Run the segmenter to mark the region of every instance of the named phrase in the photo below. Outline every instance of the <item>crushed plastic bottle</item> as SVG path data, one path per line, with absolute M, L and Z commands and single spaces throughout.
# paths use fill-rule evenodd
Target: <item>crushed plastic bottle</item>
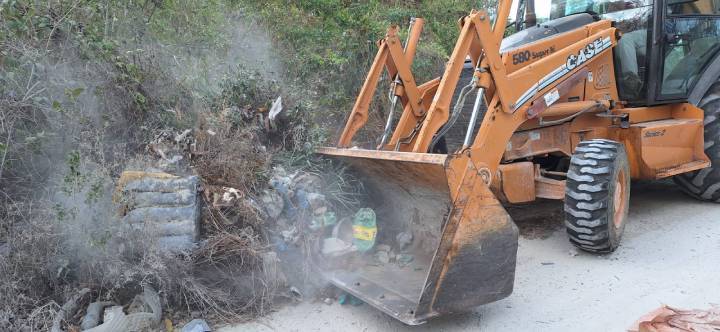
M 314 231 L 321 229 L 325 227 L 332 226 L 336 225 L 337 221 L 336 216 L 334 212 L 329 211 L 322 214 L 323 215 L 316 216 L 311 220 L 310 229 Z
M 353 226 L 353 243 L 359 252 L 365 252 L 369 250 L 374 246 L 377 233 L 376 213 L 370 208 L 362 208 L 354 215 Z

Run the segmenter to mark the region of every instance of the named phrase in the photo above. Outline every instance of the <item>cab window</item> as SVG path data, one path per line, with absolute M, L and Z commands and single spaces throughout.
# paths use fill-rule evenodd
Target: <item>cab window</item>
M 699 0 L 695 1 L 691 0 L 672 0 L 668 2 L 667 11 L 668 15 L 716 15 L 720 14 L 720 0 Z
M 616 66 L 619 77 L 619 92 L 622 100 L 642 102 L 647 96 L 647 56 L 650 20 L 652 13 L 653 0 L 526 0 L 532 3 L 526 7 L 533 9 L 533 13 L 524 13 L 534 18 L 536 24 L 541 24 L 546 21 L 580 13 L 591 13 L 605 19 L 616 21 L 616 27 L 624 34 L 614 51 Z

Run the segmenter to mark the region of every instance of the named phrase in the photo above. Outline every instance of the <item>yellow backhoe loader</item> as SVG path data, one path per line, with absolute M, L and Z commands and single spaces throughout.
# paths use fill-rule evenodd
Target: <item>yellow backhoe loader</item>
M 493 15 L 476 10 L 459 20 L 460 35 L 441 77 L 424 83 L 416 82 L 411 66 L 424 23 L 422 19 L 413 19 L 406 41 L 401 40 L 398 27 L 389 27 L 336 147 L 320 148 L 319 153 L 347 164 L 365 180 L 371 206 L 377 215 L 377 230 L 364 232 L 364 239 L 404 257 L 401 264 L 379 264 L 373 259 L 372 250 L 334 257 L 318 254 L 323 275 L 337 286 L 403 322 L 414 325 L 440 315 L 463 311 L 510 296 L 513 287 L 519 231 L 503 205 L 530 202 L 539 198 L 564 200 L 566 225 L 570 243 L 588 252 L 609 253 L 617 248 L 627 219 L 631 180 L 673 178 L 690 195 L 708 201 L 720 200 L 720 84 L 715 83 L 720 75 L 720 3 L 715 0 L 510 0 L 500 0 Z M 385 70 L 391 81 L 393 99 L 385 130 L 377 146 L 357 146 L 353 137 L 367 123 L 370 104 Z M 393 114 L 395 106 L 402 109 L 402 114 Z

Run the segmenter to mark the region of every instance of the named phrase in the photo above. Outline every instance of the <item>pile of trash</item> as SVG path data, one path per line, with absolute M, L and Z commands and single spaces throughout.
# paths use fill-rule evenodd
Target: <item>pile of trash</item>
M 199 239 L 200 223 L 200 203 L 198 198 L 199 180 L 198 176 L 180 176 L 163 172 L 129 171 L 124 171 L 117 182 L 114 198 L 119 207 L 122 222 L 136 230 L 141 230 L 156 237 L 161 248 L 178 253 L 191 251 Z
M 271 221 L 274 225 L 272 241 L 276 250 L 283 252 L 294 245 L 299 245 L 301 241 L 310 239 L 319 240 L 322 254 L 328 256 L 341 256 L 346 253 L 355 251 L 366 252 L 374 247 L 377 233 L 377 227 L 375 211 L 371 208 L 363 207 L 352 211 L 345 207 L 339 208 L 332 202 L 332 198 L 323 193 L 324 181 L 319 175 L 298 171 L 289 174 L 283 167 L 275 167 L 273 176 L 269 182 L 270 188 L 264 191 L 260 199 L 259 205 L 263 207 L 266 214 L 266 220 Z M 347 236 L 342 230 L 346 228 L 352 229 L 351 236 Z
M 162 326 L 168 331 L 174 331 L 173 323 L 167 318 L 163 321 L 160 297 L 155 289 L 145 285 L 142 294 L 137 295 L 128 303 L 123 306 L 110 301 L 92 301 L 92 292 L 88 288 L 83 289 L 64 304 L 56 315 L 50 330 L 52 332 L 78 331 L 99 332 L 156 331 Z M 212 330 L 203 320 L 195 319 L 177 331 L 186 332 L 207 332 Z
M 301 171 L 289 172 L 281 167 L 276 167 L 269 182 L 269 187 L 259 198 L 257 204 L 263 208 L 265 220 L 269 221 L 270 240 L 273 248 L 272 256 L 277 257 L 285 273 L 278 278 L 287 283 L 296 298 L 299 290 L 309 280 L 297 280 L 297 270 L 286 271 L 301 262 L 305 276 L 315 274 L 330 267 L 344 267 L 350 259 L 361 258 L 373 265 L 395 264 L 399 268 L 410 268 L 415 258 L 409 249 L 414 240 L 412 232 L 408 231 L 399 232 L 390 238 L 378 236 L 378 217 L 375 210 L 368 206 L 368 202 L 360 200 L 350 207 L 338 203 L 334 196 L 335 191 L 327 190 L 327 180 L 321 175 Z
M 50 329 L 51 332 L 79 331 L 90 332 L 116 332 L 139 331 L 157 331 L 162 327 L 167 331 L 194 332 L 207 332 L 212 331 L 207 323 L 201 319 L 194 319 L 183 326 L 175 328 L 172 322 L 169 318 L 162 319 L 163 315 L 158 293 L 151 286 L 145 285 L 141 294 L 135 295 L 131 302 L 121 305 L 111 301 L 91 301 L 92 293 L 90 289 L 84 288 L 64 304 L 57 313 Z

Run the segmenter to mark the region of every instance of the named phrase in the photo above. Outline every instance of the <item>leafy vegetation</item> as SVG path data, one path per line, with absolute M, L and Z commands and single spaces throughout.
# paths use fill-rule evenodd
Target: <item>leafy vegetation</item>
M 312 91 L 317 111 L 312 114 L 313 124 L 326 128 L 334 128 L 341 124 L 348 112 L 377 50 L 375 42 L 383 37 L 387 28 L 392 25 L 400 26 L 404 36 L 410 17 L 422 17 L 426 19 L 426 25 L 413 68 L 419 83 L 435 77 L 441 73 L 444 63 L 452 50 L 459 31 L 456 22 L 473 8 L 479 8 L 483 1 L 434 0 L 422 1 L 388 1 L 312 0 L 302 1 L 272 0 L 260 2 L 239 0 L 241 4 L 268 26 L 275 37 L 278 51 L 282 52 L 292 77 L 296 79 L 298 88 L 305 93 Z M 382 115 L 375 111 L 368 127 L 380 128 L 382 124 Z

